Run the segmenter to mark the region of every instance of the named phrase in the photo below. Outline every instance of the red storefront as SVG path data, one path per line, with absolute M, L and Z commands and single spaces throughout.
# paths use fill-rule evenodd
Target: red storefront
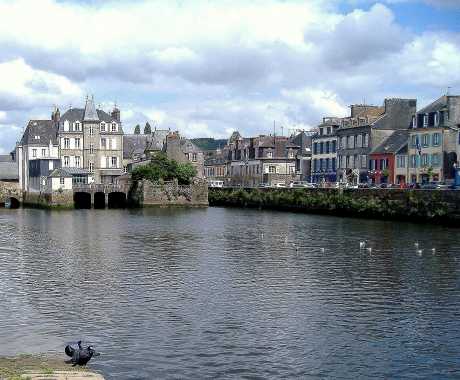
M 369 176 L 373 183 L 377 184 L 386 183 L 393 183 L 394 179 L 395 155 L 391 153 L 387 154 L 375 153 L 370 153 L 370 171 Z

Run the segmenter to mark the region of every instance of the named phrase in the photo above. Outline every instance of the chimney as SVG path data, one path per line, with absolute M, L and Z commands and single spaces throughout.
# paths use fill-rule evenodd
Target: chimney
M 115 106 L 111 113 L 111 117 L 117 121 L 119 124 L 121 121 L 120 109 Z

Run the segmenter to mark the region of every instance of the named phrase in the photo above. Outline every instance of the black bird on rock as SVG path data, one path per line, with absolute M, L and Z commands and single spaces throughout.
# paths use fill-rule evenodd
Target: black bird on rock
M 92 346 L 88 346 L 86 349 L 81 346 L 81 341 L 77 341 L 78 348 L 75 348 L 68 344 L 65 348 L 65 352 L 67 356 L 71 357 L 71 360 L 67 363 L 72 363 L 73 366 L 80 365 L 86 365 L 93 356 L 98 356 L 101 354 L 96 352 Z

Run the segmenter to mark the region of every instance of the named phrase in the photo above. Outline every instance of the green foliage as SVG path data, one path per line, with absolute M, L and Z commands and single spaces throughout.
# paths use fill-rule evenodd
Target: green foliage
M 144 129 L 144 134 L 151 134 L 152 132 L 151 126 L 150 126 L 149 122 L 146 122 Z
M 140 134 L 140 126 L 141 125 L 137 124 L 134 129 L 134 134 Z
M 449 217 L 449 205 L 442 196 L 442 192 L 438 193 L 431 192 L 427 195 L 421 192 L 413 191 L 380 193 L 349 191 L 341 193 L 335 190 L 317 189 L 230 189 L 209 189 L 209 201 L 210 205 L 263 208 L 301 211 L 341 215 L 410 220 L 415 221 L 436 221 Z
M 163 152 L 154 156 L 148 164 L 136 167 L 132 173 L 133 180 L 138 181 L 144 179 L 150 180 L 152 182 L 169 181 L 177 179 L 178 183 L 184 185 L 190 184 L 191 180 L 195 177 L 197 173 L 195 168 L 189 163 L 179 163 L 174 160 L 169 160 Z

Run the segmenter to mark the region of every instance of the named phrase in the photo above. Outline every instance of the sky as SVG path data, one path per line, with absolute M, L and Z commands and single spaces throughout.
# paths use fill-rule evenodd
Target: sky
M 277 133 L 314 128 L 326 116 L 347 116 L 350 104 L 361 103 L 381 105 L 389 97 L 416 98 L 420 108 L 446 93 L 460 94 L 460 0 L 251 0 L 173 0 L 155 1 L 133 0 L 106 1 L 90 0 L 0 0 L 0 153 L 11 152 L 30 119 L 48 119 L 56 104 L 62 113 L 70 107 L 83 107 L 87 95 L 93 95 L 97 105 L 109 112 L 116 103 L 120 109 L 125 133 L 132 133 L 136 124 L 144 125 L 146 121 L 160 129 L 179 130 L 185 137 L 206 137 L 227 138 L 235 129 L 245 136 L 272 132 L 274 123 Z

